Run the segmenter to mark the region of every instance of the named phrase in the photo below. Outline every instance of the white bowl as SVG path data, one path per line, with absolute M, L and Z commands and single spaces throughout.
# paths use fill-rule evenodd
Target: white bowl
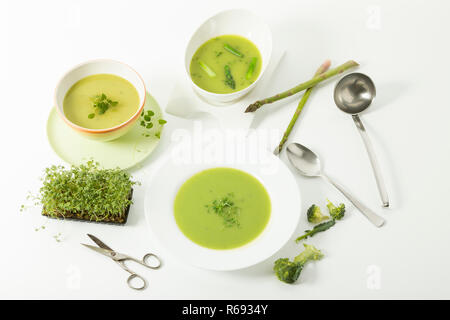
M 130 130 L 132 126 L 136 123 L 144 107 L 146 95 L 146 88 L 142 77 L 132 68 L 124 63 L 113 60 L 105 59 L 98 59 L 85 62 L 74 67 L 65 74 L 57 84 L 54 98 L 57 111 L 66 124 L 79 133 L 88 138 L 101 141 L 107 141 L 115 139 L 121 136 Z M 139 107 L 130 119 L 114 127 L 103 129 L 90 129 L 79 126 L 69 120 L 64 114 L 63 103 L 67 91 L 78 81 L 88 76 L 96 74 L 111 74 L 122 77 L 130 82 L 137 90 L 139 97 Z
M 269 26 L 261 18 L 246 10 L 235 9 L 221 12 L 210 18 L 200 26 L 191 38 L 186 49 L 185 58 L 185 69 L 195 91 L 209 103 L 218 104 L 225 104 L 233 102 L 244 96 L 253 89 L 261 78 L 270 60 L 272 49 L 272 35 Z M 219 94 L 210 92 L 203 89 L 196 85 L 192 80 L 190 74 L 190 64 L 193 56 L 199 47 L 207 41 L 221 35 L 240 35 L 250 40 L 256 45 L 260 52 L 262 57 L 262 66 L 261 71 L 257 79 L 249 86 L 239 91 L 226 94 Z
M 296 181 L 291 172 L 280 159 L 271 153 L 267 153 L 265 160 L 260 162 L 246 161 L 242 163 L 230 163 L 224 157 L 213 163 L 202 162 L 198 163 L 191 162 L 187 163 L 177 160 L 177 156 L 168 155 L 158 163 L 148 181 L 148 187 L 145 194 L 145 216 L 152 235 L 156 237 L 162 247 L 182 262 L 206 269 L 219 271 L 234 270 L 248 267 L 258 263 L 274 255 L 292 236 L 299 222 L 301 211 L 301 200 L 299 191 Z M 177 192 L 184 182 L 198 172 L 215 167 L 228 167 L 242 170 L 254 176 L 264 185 L 271 199 L 271 215 L 267 225 L 259 236 L 244 246 L 226 250 L 220 250 L 210 249 L 199 245 L 187 238 L 177 226 L 174 216 L 173 205 Z

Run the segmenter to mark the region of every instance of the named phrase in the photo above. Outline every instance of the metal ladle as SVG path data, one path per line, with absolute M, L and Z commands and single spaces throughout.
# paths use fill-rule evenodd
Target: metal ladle
M 340 191 L 363 215 L 376 226 L 380 227 L 384 224 L 385 220 L 363 204 L 353 196 L 347 192 L 344 188 L 337 184 L 326 175 L 323 173 L 319 157 L 312 151 L 306 147 L 298 143 L 292 143 L 288 145 L 287 150 L 288 157 L 293 166 L 303 175 L 311 177 L 321 177 L 330 183 Z
M 382 202 L 384 207 L 389 207 L 389 200 L 378 162 L 376 158 L 374 150 L 364 126 L 358 114 L 360 113 L 369 107 L 376 95 L 375 85 L 369 77 L 360 73 L 351 73 L 342 78 L 337 84 L 334 91 L 334 101 L 339 109 L 351 115 L 360 133 L 369 156 Z

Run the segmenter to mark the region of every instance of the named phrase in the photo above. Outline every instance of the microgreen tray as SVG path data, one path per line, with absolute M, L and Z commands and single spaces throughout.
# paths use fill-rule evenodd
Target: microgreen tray
M 125 209 L 124 215 L 117 217 L 113 217 L 106 219 L 97 221 L 92 219 L 87 213 L 83 214 L 76 213 L 70 212 L 64 214 L 59 217 L 55 217 L 51 216 L 46 213 L 45 209 L 44 207 L 42 211 L 42 215 L 49 218 L 58 219 L 71 220 L 87 222 L 101 223 L 105 224 L 122 225 L 126 224 L 130 208 L 129 204 Z M 133 189 L 131 189 L 129 195 L 128 199 L 131 201 L 133 193 Z

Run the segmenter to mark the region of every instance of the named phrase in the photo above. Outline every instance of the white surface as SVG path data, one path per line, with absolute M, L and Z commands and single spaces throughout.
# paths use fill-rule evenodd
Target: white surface
M 159 165 L 155 164 L 155 174 L 148 178 L 148 187 L 145 193 L 145 213 L 147 222 L 151 231 L 158 240 L 159 244 L 182 263 L 186 263 L 209 270 L 225 271 L 241 269 L 255 265 L 269 258 L 284 246 L 291 237 L 295 230 L 300 218 L 301 208 L 300 193 L 293 175 L 278 157 L 269 152 L 261 160 L 263 161 L 237 163 L 234 159 L 227 161 L 225 154 L 198 162 L 189 162 L 179 161 L 186 156 L 180 156 L 183 152 L 168 151 L 168 156 L 164 157 Z M 228 250 L 214 250 L 200 246 L 186 237 L 178 227 L 175 220 L 173 207 L 176 196 L 181 186 L 194 175 L 204 170 L 218 167 L 231 167 L 248 173 L 255 177 L 265 188 L 270 198 L 271 206 L 270 219 L 262 232 L 254 239 L 244 246 Z M 184 150 L 183 146 L 176 145 L 174 149 Z M 250 141 L 242 147 L 248 150 Z M 164 184 L 158 183 L 164 180 Z
M 120 1 L 2 1 L 0 11 L 1 53 L 2 84 L 2 177 L 0 181 L 2 196 L 0 298 L 137 298 L 150 299 L 173 298 L 263 298 L 286 299 L 335 298 L 450 298 L 450 254 L 448 247 L 450 240 L 449 180 L 450 147 L 448 141 L 450 134 L 448 96 L 450 47 L 444 36 L 450 28 L 448 16 L 450 5 L 447 1 L 248 1 Z M 319 65 L 329 57 L 336 66 L 351 58 L 361 63 L 359 71 L 370 75 L 377 87 L 377 101 L 362 117 L 374 145 L 387 183 L 392 209 L 382 210 L 370 165 L 362 142 L 350 117 L 338 111 L 331 98 L 335 79 L 313 92 L 290 139 L 309 145 L 323 157 L 327 172 L 345 185 L 363 201 L 387 218 L 387 224 L 380 229 L 375 228 L 349 206 L 347 217 L 331 230 L 308 241 L 324 251 L 325 259 L 306 266 L 297 285 L 287 285 L 278 281 L 271 272 L 274 258 L 296 255 L 300 248 L 292 240 L 271 259 L 245 270 L 226 272 L 207 271 L 183 264 L 167 255 L 156 244 L 146 225 L 143 210 L 144 188 L 137 188 L 128 226 L 122 227 L 44 220 L 36 209 L 21 214 L 18 210 L 28 191 L 37 189 L 43 168 L 60 162 L 46 141 L 45 126 L 56 82 L 70 67 L 89 59 L 106 57 L 130 63 L 141 73 L 151 94 L 164 106 L 174 83 L 173 76 L 184 67 L 184 50 L 188 39 L 201 22 L 222 9 L 245 7 L 266 19 L 287 52 L 267 94 L 273 94 L 311 77 Z M 111 261 L 82 247 L 79 242 L 89 243 L 88 232 L 98 236 L 114 249 L 138 257 L 151 250 L 165 259 L 164 268 L 154 272 L 131 266 L 149 280 L 149 288 L 142 292 L 131 291 L 125 284 L 126 274 Z M 299 100 L 297 96 L 261 109 L 254 119 L 260 128 L 284 130 Z M 322 181 L 297 177 L 303 199 L 303 211 L 313 202 L 324 206 L 326 197 L 337 202 L 345 200 Z M 164 139 L 144 167 L 132 173 L 142 180 L 171 142 L 171 134 L 182 128 L 196 130 L 195 124 L 169 116 Z M 296 230 L 298 234 L 309 226 L 303 219 Z M 63 242 L 57 243 L 51 236 L 61 231 Z M 47 224 L 47 230 L 34 232 L 43 223 Z

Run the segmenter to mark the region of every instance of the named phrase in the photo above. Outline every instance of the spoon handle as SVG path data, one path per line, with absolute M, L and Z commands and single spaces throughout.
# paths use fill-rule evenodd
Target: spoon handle
M 356 125 L 364 143 L 371 163 L 374 173 L 379 193 L 384 207 L 389 207 L 389 200 L 386 189 L 384 181 L 381 174 L 381 170 L 378 163 L 374 150 L 364 126 L 359 116 L 354 114 L 352 117 Z
M 320 175 L 327 181 L 330 183 L 344 195 L 362 214 L 371 222 L 377 227 L 381 227 L 385 222 L 385 220 L 370 209 L 363 204 L 353 196 L 349 193 L 341 186 L 336 183 L 327 176 L 324 174 Z

